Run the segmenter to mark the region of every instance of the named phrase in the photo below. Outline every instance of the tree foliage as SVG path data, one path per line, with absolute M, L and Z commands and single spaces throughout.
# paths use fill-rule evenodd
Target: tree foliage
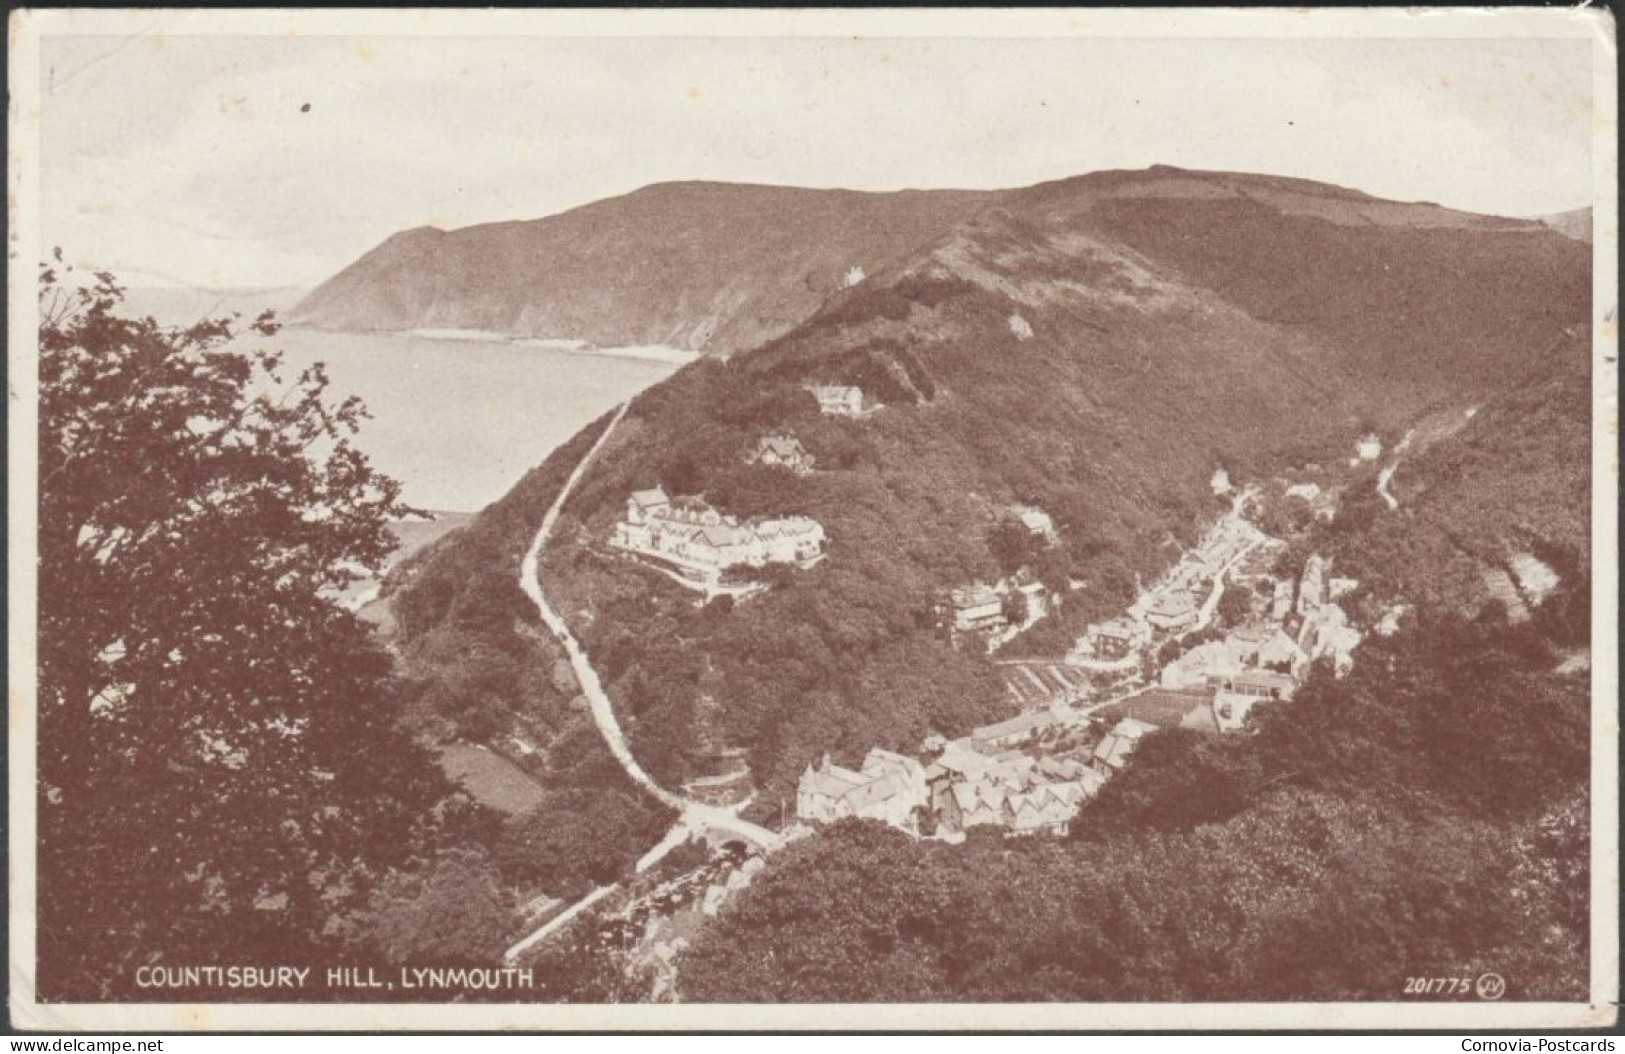
M 40 275 L 38 587 L 40 991 L 47 998 L 98 998 L 129 983 L 129 971 L 145 962 L 215 960 L 223 948 L 294 958 L 319 942 L 324 919 L 377 868 L 401 861 L 426 835 L 420 819 L 448 789 L 421 750 L 395 726 L 396 696 L 388 659 L 333 597 L 362 569 L 377 569 L 393 544 L 385 524 L 405 511 L 395 482 L 376 473 L 349 440 L 365 413 L 356 399 L 332 403 L 319 365 L 287 380 L 276 354 L 236 350 L 233 337 L 270 337 L 275 326 L 264 316 L 242 335 L 226 320 L 174 331 L 117 313 L 122 293 L 109 274 L 82 283 L 59 260 Z
M 625 846 L 652 846 L 672 823 L 671 811 L 640 792 L 580 787 L 551 792 L 539 807 L 508 822 L 497 850 L 497 860 L 510 883 L 521 888 L 539 888 L 561 898 L 577 898 L 596 886 L 615 882 L 629 866 Z
M 421 867 L 405 871 L 393 871 L 379 883 L 355 921 L 355 941 L 391 963 L 418 963 L 442 966 L 463 964 L 487 966 L 496 961 L 512 936 L 516 920 L 511 898 L 496 869 L 481 852 L 468 848 L 452 848 L 441 853 Z

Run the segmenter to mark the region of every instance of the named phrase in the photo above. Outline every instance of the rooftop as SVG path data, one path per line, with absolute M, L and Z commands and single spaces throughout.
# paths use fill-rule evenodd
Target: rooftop
M 647 507 L 668 504 L 670 499 L 661 487 L 631 492 L 631 500 L 640 507 Z
M 1133 636 L 1137 630 L 1134 622 L 1126 617 L 1118 616 L 1096 627 L 1096 632 L 1104 634 L 1122 636 Z
M 1111 734 L 1137 740 L 1148 732 L 1155 731 L 1157 726 L 1144 721 L 1129 717 L 1125 717 L 1112 727 Z
M 951 593 L 953 603 L 956 608 L 969 608 L 1002 603 L 1002 597 L 991 587 L 980 582 L 972 585 L 953 589 Z
M 1232 632 L 1231 636 L 1239 641 L 1251 644 L 1260 644 L 1272 638 L 1278 631 L 1277 627 L 1267 622 L 1254 622 L 1240 627 Z
M 805 449 L 799 440 L 794 436 L 782 435 L 770 435 L 760 438 L 758 446 L 758 451 L 771 451 L 782 457 L 792 457 L 805 455 Z
M 1043 710 L 1020 715 L 1004 721 L 974 729 L 971 735 L 973 739 L 989 739 L 1030 732 L 1056 724 L 1061 720 L 1048 710 Z
M 843 797 L 851 791 L 874 781 L 875 777 L 828 763 L 827 759 L 824 763 L 816 767 L 809 765 L 802 778 L 803 785 L 811 793 L 838 799 Z
M 1291 676 L 1273 671 L 1267 670 L 1247 670 L 1232 676 L 1229 680 L 1233 683 L 1240 683 L 1278 689 L 1284 692 L 1293 689 L 1296 683 Z
M 1195 604 L 1191 595 L 1187 592 L 1176 590 L 1171 590 L 1161 594 L 1148 610 L 1149 614 L 1165 616 L 1181 616 L 1192 613 L 1195 609 Z

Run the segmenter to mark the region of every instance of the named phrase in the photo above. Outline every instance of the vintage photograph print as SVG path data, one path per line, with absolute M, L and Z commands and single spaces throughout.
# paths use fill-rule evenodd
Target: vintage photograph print
M 959 11 L 18 11 L 11 16 L 9 450 L 10 998 L 14 1024 L 33 1029 L 714 1029 L 1557 1028 L 1611 1025 L 1617 1004 L 1617 114 L 1613 20 L 1602 11 Z

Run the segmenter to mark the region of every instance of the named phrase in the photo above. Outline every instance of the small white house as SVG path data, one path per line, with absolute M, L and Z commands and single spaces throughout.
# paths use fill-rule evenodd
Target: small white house
M 747 464 L 787 468 L 799 475 L 809 475 L 813 471 L 815 460 L 798 439 L 790 435 L 768 435 L 760 438 L 756 446 L 747 457 Z
M 861 389 L 847 385 L 812 385 L 809 389 L 817 400 L 822 413 L 827 415 L 846 416 L 860 416 L 864 410 L 864 398 Z
M 1044 510 L 1031 506 L 1015 506 L 1012 511 L 1028 532 L 1043 539 L 1052 545 L 1059 541 L 1059 536 L 1052 517 Z

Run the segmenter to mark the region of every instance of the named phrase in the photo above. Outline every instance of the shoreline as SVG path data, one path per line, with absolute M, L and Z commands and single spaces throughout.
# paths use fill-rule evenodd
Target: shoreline
M 521 348 L 530 348 L 564 354 L 605 357 L 680 367 L 707 357 L 709 353 L 661 345 L 633 345 L 600 347 L 583 340 L 568 338 L 521 337 L 494 331 L 454 328 L 423 328 L 404 330 L 329 330 L 313 326 L 299 325 L 292 327 L 316 333 L 331 333 L 360 336 L 393 336 L 440 342 L 482 344 L 492 344 Z
M 587 347 L 572 349 L 566 353 L 594 356 L 611 357 L 680 367 L 707 357 L 708 353 L 658 346 L 636 346 L 605 348 Z

